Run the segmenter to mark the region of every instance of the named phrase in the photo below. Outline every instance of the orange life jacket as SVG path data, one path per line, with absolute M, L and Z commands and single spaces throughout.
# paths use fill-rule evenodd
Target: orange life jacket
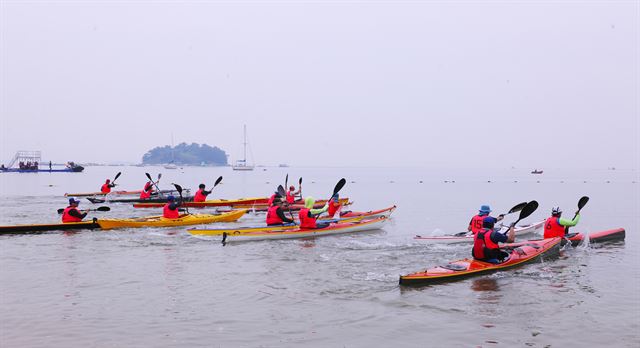
M 565 235 L 565 227 L 559 224 L 559 218 L 552 216 L 545 221 L 544 232 L 543 238 L 564 237 Z
M 81 222 L 82 220 L 83 219 L 79 218 L 69 215 L 69 212 L 72 210 L 77 210 L 77 207 L 69 206 L 63 210 L 62 221 L 63 223 L 74 222 Z

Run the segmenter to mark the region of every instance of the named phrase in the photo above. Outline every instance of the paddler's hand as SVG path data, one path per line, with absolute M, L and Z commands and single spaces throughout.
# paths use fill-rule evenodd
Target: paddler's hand
M 574 215 L 579 216 L 579 212 L 581 212 L 579 210 L 574 213 L 576 214 Z
M 499 221 L 503 219 L 505 215 L 504 214 L 500 214 L 499 216 L 498 214 L 497 221 Z

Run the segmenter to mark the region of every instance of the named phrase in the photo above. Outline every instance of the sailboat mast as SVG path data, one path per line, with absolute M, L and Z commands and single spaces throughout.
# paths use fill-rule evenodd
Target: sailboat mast
M 244 160 L 245 166 L 247 162 L 246 161 L 246 144 L 247 146 L 246 137 L 246 125 L 244 125 Z

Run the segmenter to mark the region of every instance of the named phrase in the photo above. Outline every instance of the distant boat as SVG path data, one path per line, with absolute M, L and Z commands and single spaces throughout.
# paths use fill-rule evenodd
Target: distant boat
M 287 164 L 279 164 L 279 167 L 289 167 L 289 165 Z
M 41 158 L 41 151 L 18 151 L 6 167 L 5 168 L 4 164 L 0 165 L 0 172 L 13 172 L 26 173 L 49 172 L 82 172 L 85 168 L 72 162 L 67 162 L 64 168 L 60 169 L 54 169 L 52 163 L 43 164 L 44 168 L 40 168 Z M 18 162 L 18 167 L 12 167 Z
M 536 170 L 531 171 L 531 174 L 542 174 L 543 172 L 543 170 L 539 170 L 535 169 Z
M 246 141 L 246 125 L 244 125 L 244 138 L 243 147 L 244 145 L 243 159 L 239 160 L 236 161 L 236 164 L 232 166 L 233 171 L 234 170 L 241 171 L 250 171 L 254 170 L 254 166 L 253 165 L 249 165 L 247 164 L 246 155 L 247 139 Z

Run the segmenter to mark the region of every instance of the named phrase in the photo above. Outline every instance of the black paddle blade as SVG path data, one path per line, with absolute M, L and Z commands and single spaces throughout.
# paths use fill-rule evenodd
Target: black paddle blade
M 181 186 L 177 184 L 173 183 L 172 183 L 180 195 L 181 195 L 183 190 Z
M 346 180 L 347 179 L 343 178 L 339 180 L 339 181 L 334 188 L 332 196 L 339 192 L 344 186 L 346 184 Z
M 519 221 L 531 215 L 538 207 L 538 202 L 534 200 L 530 202 L 521 210 L 518 220 Z
M 153 181 L 149 173 L 145 173 L 145 174 L 150 181 Z
M 279 196 L 285 197 L 286 195 L 284 187 L 281 185 L 279 185 L 277 189 L 277 192 L 281 195 Z
M 300 177 L 299 180 L 299 185 L 303 184 L 302 183 L 302 177 Z
M 118 179 L 121 174 L 121 172 L 118 172 L 115 176 L 113 180 L 111 181 L 114 182 Z
M 584 196 L 582 197 L 581 197 L 578 203 L 578 209 L 580 210 L 586 205 L 589 200 L 589 198 L 588 196 Z
M 98 207 L 98 208 L 94 210 L 99 211 L 103 212 L 110 211 L 110 207 L 104 206 L 100 206 L 102 207 Z
M 288 175 L 287 173 L 285 180 L 285 187 L 287 187 L 288 183 Z
M 222 181 L 223 177 L 221 176 L 219 176 L 219 177 L 215 182 L 213 186 L 214 187 L 216 186 Z
M 157 180 L 155 181 L 159 181 L 162 175 L 160 172 L 157 177 Z
M 527 202 L 523 202 L 516 205 L 509 210 L 508 214 L 514 213 L 522 210 L 527 204 Z

